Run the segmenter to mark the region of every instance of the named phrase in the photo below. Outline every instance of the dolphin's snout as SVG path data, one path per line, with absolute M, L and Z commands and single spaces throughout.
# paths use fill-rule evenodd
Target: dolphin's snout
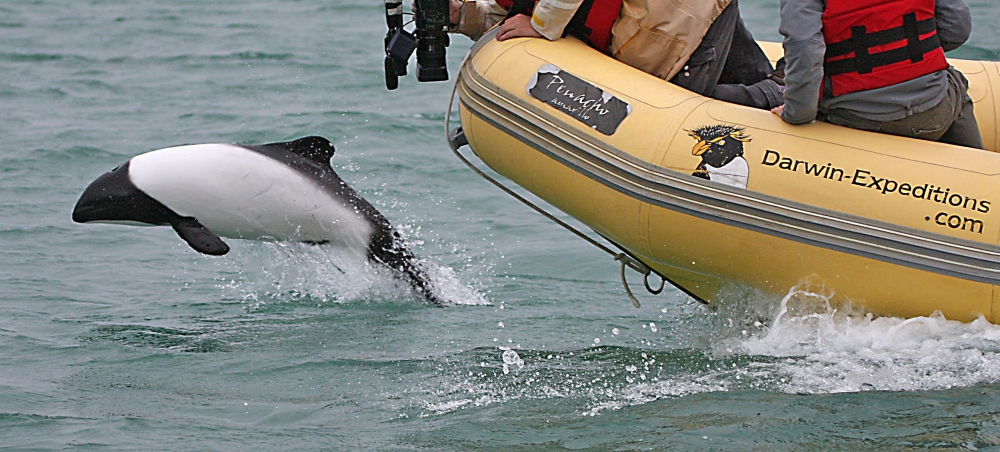
M 95 222 L 134 222 L 158 225 L 164 225 L 169 224 L 169 218 L 165 208 L 136 187 L 128 177 L 129 162 L 126 163 L 98 177 L 84 190 L 74 208 L 72 216 L 73 221 L 78 223 Z

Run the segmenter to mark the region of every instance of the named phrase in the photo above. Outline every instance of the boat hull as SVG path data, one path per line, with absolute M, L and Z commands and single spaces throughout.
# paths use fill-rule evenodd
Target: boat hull
M 473 151 L 491 168 L 618 244 L 683 290 L 709 304 L 740 302 L 726 299 L 730 286 L 747 287 L 779 296 L 805 281 L 825 286 L 836 302 L 851 302 L 877 314 L 910 317 L 940 312 L 949 318 L 968 321 L 983 316 L 994 322 L 1000 275 L 1000 222 L 994 201 L 999 200 L 1000 154 L 848 129 L 823 123 L 791 127 L 767 112 L 704 98 L 604 57 L 575 40 L 509 40 L 502 43 L 486 38 L 473 49 L 457 80 L 462 124 Z M 995 63 L 961 62 L 955 65 L 967 73 L 986 147 L 997 149 L 996 104 L 990 87 L 1000 80 L 1000 71 Z M 721 139 L 741 140 L 740 155 L 726 166 L 715 169 L 699 151 L 699 133 L 740 130 Z

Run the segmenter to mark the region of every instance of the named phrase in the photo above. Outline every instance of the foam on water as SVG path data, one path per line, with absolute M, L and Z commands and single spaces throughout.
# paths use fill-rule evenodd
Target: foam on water
M 938 313 L 930 316 L 905 319 L 890 317 L 876 317 L 850 306 L 834 307 L 829 303 L 830 295 L 795 287 L 783 298 L 772 323 L 763 333 L 732 344 L 730 349 L 740 353 L 785 358 L 774 363 L 771 373 L 784 379 L 783 391 L 800 393 L 827 393 L 872 390 L 929 390 L 996 382 L 1000 377 L 1000 327 L 980 318 L 970 323 L 947 320 Z
M 408 284 L 396 277 L 387 269 L 369 263 L 366 258 L 337 247 L 289 242 L 256 242 L 234 241 L 234 250 L 228 259 L 219 262 L 231 276 L 221 285 L 230 297 L 242 300 L 255 310 L 265 304 L 289 301 L 329 302 L 338 303 L 360 300 L 389 300 L 416 298 Z M 454 270 L 424 260 L 419 263 L 428 275 L 441 298 L 454 305 L 478 305 L 487 303 L 485 297 L 460 281 Z

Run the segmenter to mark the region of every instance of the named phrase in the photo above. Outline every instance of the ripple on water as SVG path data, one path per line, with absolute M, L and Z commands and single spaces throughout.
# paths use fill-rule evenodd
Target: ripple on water
M 1000 381 L 1000 327 L 981 319 L 968 323 L 947 320 L 938 314 L 908 319 L 878 317 L 852 306 L 833 306 L 829 301 L 833 295 L 807 283 L 790 291 L 787 295 L 768 306 L 772 311 L 750 310 L 732 322 L 734 312 L 710 314 L 701 324 L 684 326 L 691 331 L 673 332 L 679 334 L 701 335 L 705 340 L 698 348 L 652 349 L 596 345 L 588 349 L 551 352 L 500 347 L 495 349 L 482 348 L 448 359 L 446 376 L 414 391 L 421 395 L 418 415 L 432 416 L 519 400 L 561 399 L 575 402 L 579 414 L 594 415 L 668 398 L 684 397 L 696 394 L 754 390 L 796 394 L 828 394 L 871 391 L 926 391 L 970 386 Z

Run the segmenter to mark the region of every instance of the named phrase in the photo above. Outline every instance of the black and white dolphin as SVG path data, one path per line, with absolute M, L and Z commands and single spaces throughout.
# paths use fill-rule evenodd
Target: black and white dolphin
M 94 222 L 145 225 L 170 225 L 194 250 L 211 255 L 225 255 L 230 247 L 219 238 L 290 240 L 342 246 L 388 266 L 410 282 L 416 290 L 433 302 L 440 303 L 427 276 L 416 263 L 416 259 L 384 216 L 337 175 L 329 162 L 336 149 L 326 138 L 313 136 L 287 142 L 258 145 L 202 144 L 166 148 L 139 155 L 94 180 L 85 190 L 76 204 L 72 218 L 77 223 Z

